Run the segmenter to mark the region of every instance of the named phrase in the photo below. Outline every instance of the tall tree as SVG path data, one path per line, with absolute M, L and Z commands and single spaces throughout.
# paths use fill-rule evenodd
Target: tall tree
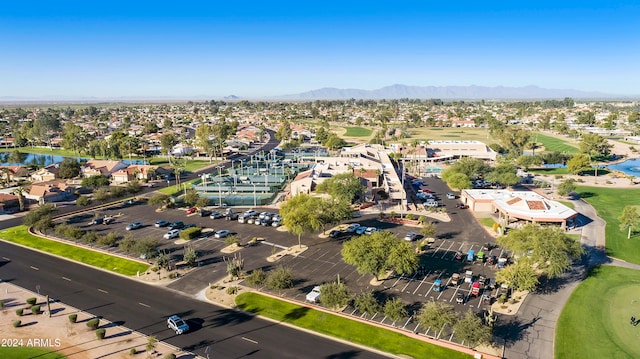
M 597 134 L 588 133 L 583 135 L 579 145 L 580 152 L 588 155 L 597 159 L 606 157 L 610 155 L 610 152 L 613 145 L 608 142 L 605 138 Z
M 322 223 L 319 211 L 322 199 L 304 194 L 298 194 L 287 201 L 280 207 L 280 213 L 283 219 L 283 224 L 290 233 L 297 235 L 298 239 L 298 246 L 301 247 L 301 236 L 306 233 L 322 229 Z
M 321 183 L 316 187 L 316 190 L 322 192 L 326 192 L 335 199 L 349 203 L 353 203 L 354 200 L 362 196 L 366 188 L 361 182 L 360 178 L 349 172 L 337 174 Z
M 590 158 L 587 154 L 579 153 L 573 156 L 572 158 L 567 161 L 567 168 L 571 173 L 580 175 L 584 172 L 589 170 L 592 168 Z
M 618 219 L 620 222 L 620 229 L 623 230 L 628 229 L 628 234 L 627 238 L 630 239 L 632 229 L 637 227 L 640 220 L 640 215 L 637 210 L 635 206 L 625 206 L 622 213 Z
M 478 344 L 482 344 L 489 343 L 492 338 L 492 332 L 491 328 L 483 324 L 482 319 L 475 314 L 470 308 L 453 326 L 455 332 L 454 336 L 461 341 L 468 347 L 472 347 Z
M 386 231 L 381 232 L 376 232 L 368 236 L 360 236 L 352 239 L 345 243 L 341 251 L 342 256 L 345 263 L 356 266 L 360 274 L 370 273 L 377 279 L 388 270 L 394 268 L 398 274 L 411 273 L 418 267 L 419 261 L 414 249 L 409 243 L 399 240 L 393 233 Z
M 570 237 L 560 227 L 542 226 L 535 224 L 527 224 L 520 228 L 510 230 L 506 235 L 498 237 L 498 243 L 515 254 L 525 257 L 530 257 L 533 264 L 550 278 L 554 278 L 559 276 L 570 267 L 573 259 L 577 258 L 584 253 L 584 249 L 581 247 L 580 242 Z

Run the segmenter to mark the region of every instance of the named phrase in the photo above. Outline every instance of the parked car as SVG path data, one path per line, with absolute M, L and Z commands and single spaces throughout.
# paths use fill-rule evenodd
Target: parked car
M 114 222 L 116 220 L 112 217 L 111 217 L 107 216 L 109 217 L 104 217 L 104 218 L 102 223 L 106 225 L 107 225 Z
M 104 220 L 104 218 L 103 217 L 99 217 L 92 220 L 91 224 L 102 224 Z
M 433 199 L 428 199 L 422 204 L 426 207 L 437 207 L 439 206 L 438 202 Z
M 409 232 L 405 235 L 404 240 L 409 241 L 414 241 L 417 236 L 418 235 L 414 232 Z
M 187 323 L 177 315 L 171 315 L 167 320 L 167 324 L 169 329 L 173 330 L 177 335 L 183 334 L 189 330 L 189 327 Z
M 364 234 L 367 229 L 367 227 L 363 226 L 359 226 L 361 227 L 356 228 L 355 233 L 359 235 L 360 235 Z
M 472 262 L 474 261 L 475 257 L 475 251 L 471 249 L 469 249 L 467 253 L 467 261 Z
M 306 296 L 306 301 L 313 302 L 311 303 L 315 303 L 319 300 L 320 294 L 320 286 L 315 286 Z
M 157 220 L 155 223 L 155 227 L 161 228 L 159 227 L 165 227 L 169 225 L 171 223 L 165 220 Z
M 346 230 L 347 233 L 354 233 L 360 226 L 360 224 L 358 223 L 353 223 L 349 225 Z
M 378 231 L 378 228 L 374 227 L 367 227 L 364 232 L 364 234 L 369 235 L 370 235 Z
M 458 273 L 453 273 L 451 280 L 451 285 L 456 286 L 460 283 L 460 274 Z
M 124 229 L 129 230 L 133 230 L 138 229 L 142 227 L 142 223 L 140 222 L 134 222 L 130 224 Z
M 196 213 L 197 209 L 196 207 L 189 207 L 191 208 L 187 209 L 186 213 L 187 215 L 191 214 Z
M 329 234 L 330 237 L 333 238 L 338 238 L 342 233 L 341 231 L 337 230 L 332 230 Z
M 230 231 L 226 230 L 220 230 L 216 232 L 214 236 L 216 238 L 223 238 L 227 237 L 230 233 Z
M 222 218 L 225 216 L 219 212 L 215 211 L 214 211 L 210 213 L 209 217 L 212 219 L 217 219 Z
M 465 300 L 465 296 L 463 292 L 462 291 L 458 291 L 456 295 L 456 302 L 459 304 L 463 304 Z
M 244 215 L 253 216 L 257 216 L 260 214 L 257 211 L 253 210 L 248 210 L 244 212 L 246 214 Z
M 437 292 L 440 292 L 444 290 L 444 286 L 441 279 L 436 279 L 434 282 L 433 290 Z
M 199 213 L 201 217 L 205 217 L 210 216 L 212 212 L 210 210 L 202 209 L 199 212 Z
M 271 224 L 272 227 L 280 227 L 278 226 L 282 225 L 282 221 L 280 220 L 274 220 Z
M 225 220 L 231 221 L 232 220 L 238 220 L 239 215 L 237 214 L 239 213 L 228 212 L 230 213 L 225 214 Z
M 174 230 L 171 230 L 164 235 L 163 238 L 167 239 L 171 239 L 176 238 L 179 236 L 180 231 L 176 229 L 172 229 Z
M 452 200 L 456 199 L 456 195 L 455 194 L 451 192 L 447 192 L 446 194 L 446 198 Z
M 168 229 L 172 230 L 175 229 L 182 229 L 184 227 L 184 223 L 181 221 L 178 221 L 171 223 L 168 225 Z

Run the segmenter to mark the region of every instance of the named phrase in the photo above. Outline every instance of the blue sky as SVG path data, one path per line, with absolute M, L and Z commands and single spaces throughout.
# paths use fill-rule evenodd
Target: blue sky
M 491 86 L 520 86 L 535 85 L 547 88 L 569 88 L 613 94 L 640 94 L 640 4 L 636 1 L 430 1 L 220 1 L 25 1 L 4 2 L 0 8 L 0 97 L 50 98 L 59 96 L 75 98 L 90 96 L 103 98 L 124 97 L 218 97 L 232 94 L 243 97 L 275 96 L 302 92 L 324 87 L 374 89 L 393 84 L 424 86 L 468 85 Z

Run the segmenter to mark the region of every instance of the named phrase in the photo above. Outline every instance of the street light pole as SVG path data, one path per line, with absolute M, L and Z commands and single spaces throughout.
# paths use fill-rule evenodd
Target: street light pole
M 218 184 L 219 194 L 219 206 L 223 205 L 221 203 L 221 185 L 218 181 L 217 186 Z
M 253 194 L 254 200 L 254 207 L 258 206 L 257 205 L 256 194 L 256 186 L 254 182 L 253 186 L 254 190 Z

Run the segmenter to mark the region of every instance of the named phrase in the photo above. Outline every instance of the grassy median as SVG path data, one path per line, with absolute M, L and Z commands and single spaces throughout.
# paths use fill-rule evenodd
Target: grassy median
M 84 248 L 39 237 L 30 234 L 26 226 L 22 225 L 0 231 L 0 239 L 36 249 L 95 267 L 107 270 L 113 272 L 129 276 L 136 275 L 138 272 L 143 273 L 148 269 L 149 265 L 115 256 L 110 255 Z
M 258 294 L 246 292 L 239 295 L 236 299 L 236 303 L 242 310 L 307 329 L 393 354 L 400 354 L 409 355 L 415 358 L 447 359 L 466 358 L 471 358 L 470 355 L 417 340 L 393 331 L 330 314 Z

